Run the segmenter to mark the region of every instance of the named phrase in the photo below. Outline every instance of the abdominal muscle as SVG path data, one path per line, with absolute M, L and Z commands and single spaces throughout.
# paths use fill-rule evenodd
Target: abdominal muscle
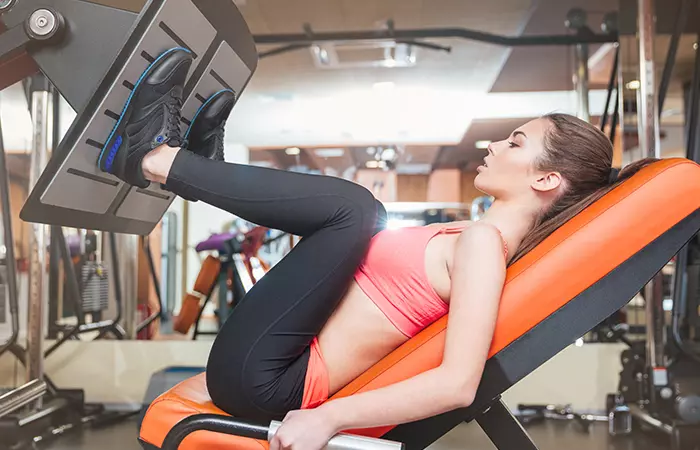
M 368 369 L 407 340 L 409 339 L 393 325 L 384 314 L 364 292 L 354 280 L 340 303 L 321 331 L 318 337 L 320 347 L 329 375 L 329 393 L 332 395 Z M 450 286 L 449 269 L 458 233 L 449 235 L 438 235 L 431 240 L 426 249 L 425 265 L 428 280 L 440 297 L 448 301 Z

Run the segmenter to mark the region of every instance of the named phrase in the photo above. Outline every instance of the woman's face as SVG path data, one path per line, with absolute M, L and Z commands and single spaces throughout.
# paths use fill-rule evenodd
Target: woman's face
M 474 181 L 475 187 L 481 191 L 498 199 L 511 199 L 531 191 L 538 181 L 544 174 L 536 170 L 536 161 L 544 153 L 544 139 L 549 123 L 544 119 L 535 119 L 516 129 L 507 139 L 491 143 L 488 148 L 488 154 L 484 159 L 484 164 L 477 168 L 478 174 Z

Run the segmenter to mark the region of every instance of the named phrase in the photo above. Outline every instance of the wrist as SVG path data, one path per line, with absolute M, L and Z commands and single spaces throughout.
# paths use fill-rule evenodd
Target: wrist
M 319 413 L 325 417 L 333 434 L 336 434 L 348 427 L 344 420 L 346 417 L 338 407 L 338 402 L 334 400 L 325 403 L 317 407 Z

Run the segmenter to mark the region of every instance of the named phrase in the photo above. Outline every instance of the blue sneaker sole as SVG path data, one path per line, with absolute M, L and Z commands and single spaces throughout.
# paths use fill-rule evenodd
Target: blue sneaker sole
M 176 51 L 181 50 L 191 54 L 189 50 L 179 47 L 175 47 L 164 52 L 149 65 L 144 71 L 135 84 L 125 104 L 121 114 L 110 134 L 98 158 L 98 167 L 104 171 L 110 173 L 114 159 L 121 145 L 121 136 L 117 136 L 117 139 L 113 140 L 117 131 L 126 115 L 131 112 L 130 108 L 132 99 L 145 78 L 151 74 L 154 68 L 163 58 Z M 110 149 L 105 162 L 103 159 L 108 148 Z
M 204 108 L 222 94 L 227 92 L 231 92 L 234 96 L 235 101 L 235 92 L 230 89 L 223 89 L 211 95 L 198 109 L 194 115 L 186 132 L 183 138 L 186 141 L 188 138 L 191 130 L 198 116 Z

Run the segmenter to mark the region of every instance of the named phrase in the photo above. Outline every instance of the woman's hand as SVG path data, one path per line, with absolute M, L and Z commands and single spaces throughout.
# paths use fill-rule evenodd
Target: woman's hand
M 326 446 L 328 442 L 338 431 L 334 422 L 326 415 L 317 409 L 310 409 L 306 410 L 298 410 L 292 411 L 287 414 L 275 435 L 270 442 L 270 450 L 319 450 Z

